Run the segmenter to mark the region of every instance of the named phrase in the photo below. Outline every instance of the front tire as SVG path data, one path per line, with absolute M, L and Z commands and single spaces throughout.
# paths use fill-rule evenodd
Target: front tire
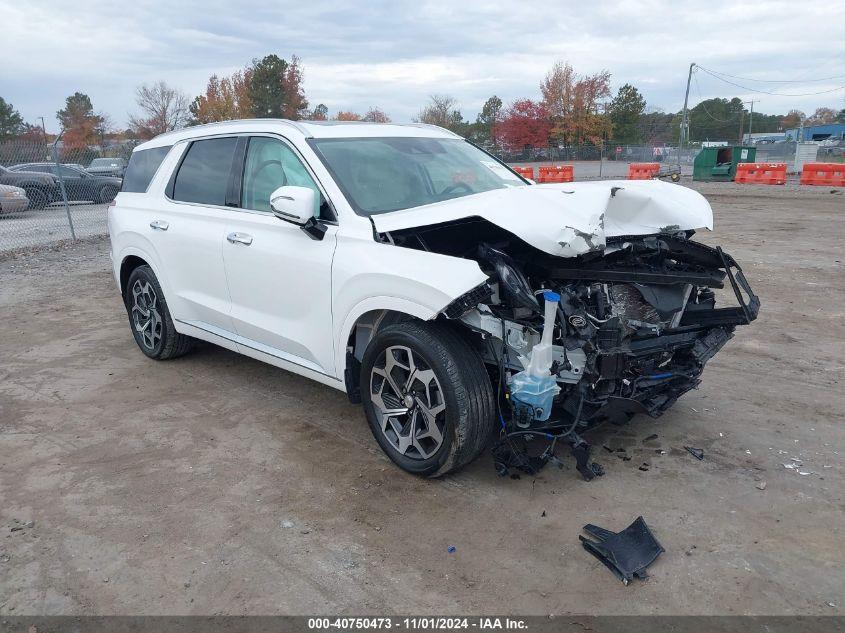
M 158 360 L 166 360 L 183 355 L 192 349 L 195 339 L 177 332 L 175 328 L 161 287 L 151 268 L 146 264 L 134 269 L 130 275 L 124 293 L 124 299 L 133 336 L 137 345 L 146 356 Z
M 385 327 L 378 332 L 368 346 L 362 360 L 360 385 L 365 413 L 373 435 L 388 457 L 402 469 L 413 474 L 436 477 L 458 470 L 476 458 L 489 443 L 495 424 L 495 403 L 492 386 L 484 364 L 477 351 L 450 329 L 439 324 L 406 322 Z

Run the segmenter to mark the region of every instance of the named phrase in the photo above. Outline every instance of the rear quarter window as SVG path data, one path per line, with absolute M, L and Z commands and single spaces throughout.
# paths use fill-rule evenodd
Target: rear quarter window
M 158 168 L 170 150 L 172 146 L 165 146 L 132 152 L 123 180 L 121 191 L 128 192 L 145 193 Z

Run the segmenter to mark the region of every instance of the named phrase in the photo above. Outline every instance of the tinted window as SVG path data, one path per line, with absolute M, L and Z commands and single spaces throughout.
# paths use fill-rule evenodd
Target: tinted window
M 82 176 L 81 172 L 72 168 L 61 166 L 61 176 L 64 178 L 79 178 Z
M 230 137 L 224 138 L 196 141 L 192 143 L 180 167 L 174 183 L 173 198 L 176 200 L 223 206 L 225 202 L 231 166 L 237 139 Z
M 122 160 L 114 158 L 96 158 L 90 163 L 89 167 L 122 167 Z M 161 147 L 156 149 L 162 149 Z M 163 149 L 169 149 L 168 147 Z M 152 151 L 150 150 L 144 150 L 147 151 Z
M 130 159 L 122 184 L 122 191 L 142 193 L 146 191 L 155 173 L 172 146 L 167 146 L 132 152 Z
M 331 211 L 327 208 L 321 212 L 321 208 L 327 205 L 318 187 L 298 157 L 289 146 L 279 140 L 266 137 L 252 137 L 249 142 L 246 158 L 242 187 L 242 208 L 271 212 L 270 195 L 279 187 L 288 185 L 306 187 L 316 192 L 315 208 L 315 216 L 331 220 Z

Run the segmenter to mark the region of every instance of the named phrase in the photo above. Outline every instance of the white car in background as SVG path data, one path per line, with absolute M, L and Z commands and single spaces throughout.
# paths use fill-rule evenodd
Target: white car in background
M 347 394 L 353 402 L 362 402 L 374 436 L 391 459 L 408 472 L 434 476 L 458 469 L 479 455 L 497 431 L 509 450 L 496 453 L 499 467 L 513 466 L 525 436 L 556 438 L 572 446 L 584 477 L 593 476 L 580 432 L 609 420 L 626 420 L 640 411 L 658 417 L 682 394 L 697 385 L 705 362 L 732 336 L 735 326 L 753 321 L 760 306 L 733 258 L 719 250 L 690 240 L 695 229 L 712 229 L 712 210 L 703 197 L 691 189 L 656 181 L 619 181 L 534 185 L 482 150 L 444 129 L 419 125 L 247 120 L 193 127 L 160 136 L 134 149 L 120 192 L 108 212 L 114 270 L 138 347 L 149 357 L 163 360 L 185 354 L 199 338 L 313 379 Z M 735 305 L 717 308 L 717 290 L 724 288 Z
M 29 208 L 30 201 L 27 197 L 25 189 L 9 185 L 0 185 L 0 213 L 4 214 L 17 213 L 25 211 Z

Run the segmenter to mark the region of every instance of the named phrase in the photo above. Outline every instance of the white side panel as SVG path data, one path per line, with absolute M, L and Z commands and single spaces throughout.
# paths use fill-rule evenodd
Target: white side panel
M 297 357 L 300 363 L 330 375 L 335 375 L 335 358 L 332 331 L 332 303 L 331 268 L 335 245 L 336 226 L 329 226 L 323 240 L 313 240 L 296 225 L 280 220 L 270 214 L 246 212 L 233 212 L 225 233 L 238 232 L 253 239 L 249 245 L 225 242 L 223 246 L 223 258 L 232 301 L 231 314 L 234 329 L 237 334 Z
M 341 377 L 345 366 L 345 349 L 349 335 L 356 319 L 366 312 L 381 309 L 396 310 L 424 319 L 432 319 L 452 301 L 488 279 L 474 261 L 378 243 L 369 238 L 350 236 L 339 232 L 332 274 L 334 329 L 337 375 Z
M 332 387 L 345 392 L 345 386 L 343 382 L 317 370 L 316 365 L 308 365 L 302 364 L 301 359 L 296 358 L 280 350 L 271 348 L 256 341 L 251 340 L 231 332 L 227 332 L 205 323 L 177 321 L 177 331 L 218 345 L 231 350 Z

